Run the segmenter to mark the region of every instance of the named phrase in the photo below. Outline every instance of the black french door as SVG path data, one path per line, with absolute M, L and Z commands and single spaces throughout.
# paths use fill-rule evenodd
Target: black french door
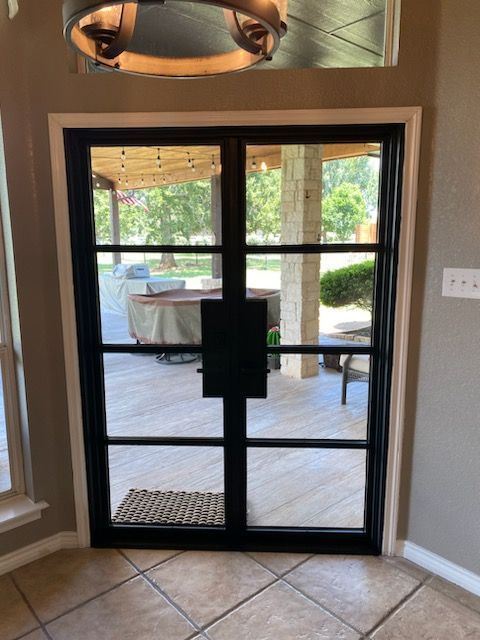
M 92 541 L 95 546 L 380 553 L 382 544 L 403 150 L 403 125 L 368 126 L 67 130 L 65 134 L 73 263 Z M 353 187 L 356 157 L 371 186 Z M 345 291 L 353 279 L 360 302 L 352 303 Z M 321 290 L 335 299 L 318 304 Z M 189 219 L 189 229 L 178 222 Z

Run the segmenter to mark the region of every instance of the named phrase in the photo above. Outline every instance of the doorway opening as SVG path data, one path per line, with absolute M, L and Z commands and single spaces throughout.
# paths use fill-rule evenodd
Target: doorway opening
M 73 260 L 92 535 L 94 545 L 332 551 L 379 553 L 381 548 L 393 339 L 403 140 L 403 125 L 114 130 L 66 130 L 66 140 Z

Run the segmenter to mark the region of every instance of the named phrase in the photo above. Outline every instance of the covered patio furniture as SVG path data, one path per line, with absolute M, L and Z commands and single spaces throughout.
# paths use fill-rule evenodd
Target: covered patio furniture
M 119 314 L 126 315 L 128 298 L 129 294 L 136 294 L 145 295 L 159 293 L 167 290 L 178 289 L 183 289 L 185 286 L 185 280 L 174 278 L 145 277 L 143 278 L 118 278 L 110 274 L 101 274 L 99 277 L 99 284 L 100 302 L 102 310 L 110 311 Z
M 144 344 L 201 344 L 201 299 L 222 299 L 222 289 L 217 289 L 206 291 L 188 289 L 167 291 L 151 295 L 128 295 L 128 329 L 131 337 Z M 247 289 L 247 298 L 266 298 L 268 305 L 268 324 L 278 324 L 280 317 L 280 294 L 279 290 L 254 289 Z

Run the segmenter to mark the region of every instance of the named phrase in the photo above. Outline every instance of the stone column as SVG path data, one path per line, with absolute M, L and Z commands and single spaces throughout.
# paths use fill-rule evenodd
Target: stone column
M 322 167 L 322 145 L 308 144 L 306 145 L 283 145 L 282 150 L 282 179 L 281 232 L 283 244 L 295 244 L 318 243 L 321 231 Z M 281 262 L 281 325 L 280 330 L 283 344 L 317 344 L 319 333 L 319 297 L 320 255 L 283 255 Z M 281 373 L 290 377 L 303 378 L 315 376 L 319 373 L 319 355 L 282 355 L 281 362 Z

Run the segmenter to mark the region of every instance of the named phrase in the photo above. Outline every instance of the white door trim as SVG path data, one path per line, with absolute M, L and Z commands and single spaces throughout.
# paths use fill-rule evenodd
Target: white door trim
M 80 546 L 89 546 L 89 519 L 78 357 L 68 203 L 68 199 L 63 132 L 69 128 L 103 128 L 209 126 L 373 124 L 386 123 L 404 123 L 406 127 L 403 194 L 395 327 L 394 362 L 393 367 L 389 450 L 388 457 L 383 552 L 394 555 L 397 535 L 401 459 L 404 424 L 404 411 L 413 265 L 416 209 L 422 111 L 420 107 L 391 107 L 384 108 L 272 111 L 189 112 L 141 113 L 87 113 L 49 114 L 50 144 L 62 317 L 69 418 L 78 541 Z

